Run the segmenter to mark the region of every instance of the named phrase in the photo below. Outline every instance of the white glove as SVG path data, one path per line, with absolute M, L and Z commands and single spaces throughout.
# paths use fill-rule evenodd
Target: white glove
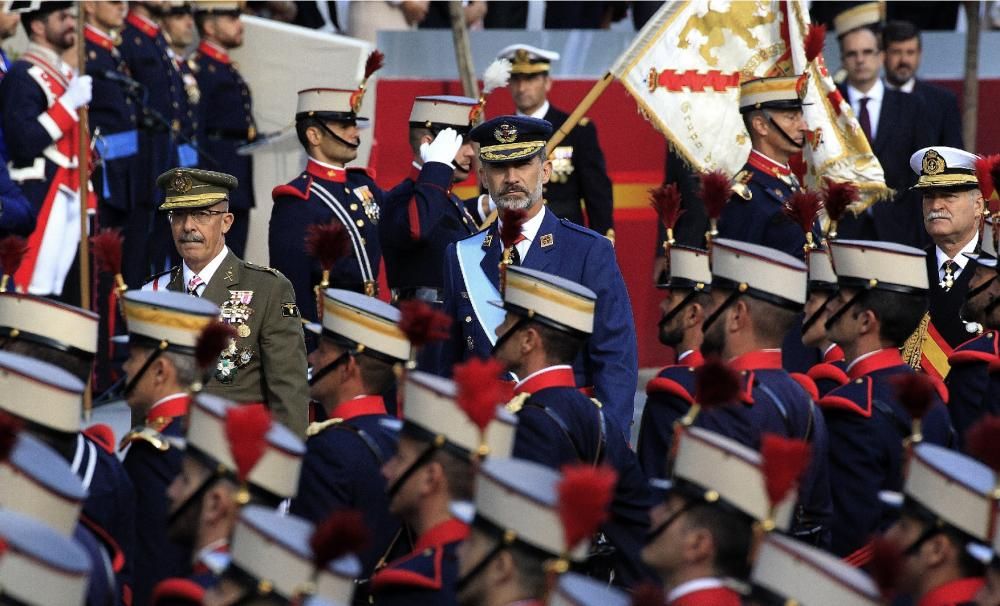
M 61 98 L 65 106 L 75 110 L 84 105 L 88 104 L 92 98 L 92 77 L 88 75 L 82 75 L 72 79 Z
M 451 128 L 446 128 L 437 135 L 432 142 L 421 144 L 420 149 L 421 158 L 423 163 L 436 162 L 442 163 L 453 167 L 453 162 L 456 155 L 462 145 L 463 137 Z

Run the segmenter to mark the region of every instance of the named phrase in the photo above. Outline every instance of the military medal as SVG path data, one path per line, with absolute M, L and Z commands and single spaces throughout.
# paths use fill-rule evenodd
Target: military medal
M 354 194 L 361 200 L 364 211 L 369 220 L 373 223 L 378 223 L 380 216 L 380 210 L 374 199 L 374 196 L 366 184 L 353 190 Z
M 251 331 L 248 325 L 244 323 L 239 325 L 237 329 L 237 333 L 240 338 L 246 338 L 250 336 Z

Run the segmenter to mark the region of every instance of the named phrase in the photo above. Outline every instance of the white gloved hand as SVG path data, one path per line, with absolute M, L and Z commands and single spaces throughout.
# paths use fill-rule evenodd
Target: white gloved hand
M 421 144 L 420 149 L 421 158 L 423 163 L 434 162 L 442 163 L 453 167 L 453 162 L 455 157 L 462 145 L 463 137 L 454 129 L 450 128 L 446 128 L 437 135 L 432 142 Z
M 92 77 L 88 75 L 82 75 L 72 79 L 69 84 L 61 99 L 67 107 L 75 110 L 84 105 L 88 104 L 92 98 Z

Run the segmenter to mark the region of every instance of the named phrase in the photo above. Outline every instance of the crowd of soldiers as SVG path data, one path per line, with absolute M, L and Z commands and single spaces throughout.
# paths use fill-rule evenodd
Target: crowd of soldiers
M 630 443 L 638 378 L 636 333 L 629 296 L 615 257 L 610 186 L 592 123 L 580 122 L 560 147 L 546 148 L 565 116 L 546 101 L 554 52 L 518 44 L 499 52 L 519 113 L 480 120 L 484 101 L 458 96 L 418 97 L 409 116 L 412 175 L 389 191 L 356 167 L 362 95 L 380 60 L 373 54 L 361 80 L 298 91 L 294 130 L 309 160 L 300 176 L 275 188 L 269 243 L 272 268 L 244 262 L 252 165 L 237 149 L 256 138 L 248 89 L 226 52 L 243 42 L 238 3 L 129 2 L 83 2 L 88 76 L 77 76 L 61 57 L 75 43 L 70 3 L 26 3 L 16 12 L 31 44 L 0 80 L 0 104 L 9 182 L 20 198 L 3 197 L 2 229 L 28 238 L 14 254 L 0 241 L 0 602 L 16 604 L 464 604 L 695 605 L 1000 604 L 1000 419 L 1000 282 L 995 225 L 1000 162 L 936 143 L 907 157 L 929 248 L 843 235 L 879 213 L 851 215 L 858 187 L 829 180 L 823 193 L 802 191 L 788 161 L 806 142 L 797 77 L 751 79 L 740 86 L 740 110 L 754 150 L 736 178 L 699 176 L 710 228 L 696 247 L 674 241 L 682 193 L 668 185 L 653 194 L 664 232 L 661 318 L 654 330 L 678 355 L 647 384 L 635 445 Z M 98 225 L 121 228 L 124 241 L 104 235 L 100 249 L 116 285 L 102 315 L 64 303 L 74 270 L 73 213 L 80 110 L 87 106 L 98 165 L 92 180 Z M 463 201 L 451 191 L 479 162 L 483 195 Z M 120 382 L 95 399 L 94 377 L 118 355 Z M 842 38 L 873 24 L 860 6 L 837 26 Z M 391 293 L 377 297 L 380 265 L 384 264 Z M 196 28 L 202 42 L 185 59 Z

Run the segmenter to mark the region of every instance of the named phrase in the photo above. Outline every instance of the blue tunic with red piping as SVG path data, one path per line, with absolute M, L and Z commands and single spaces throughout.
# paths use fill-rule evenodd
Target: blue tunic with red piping
M 896 397 L 893 378 L 914 372 L 902 359 L 897 348 L 885 348 L 855 362 L 848 369 L 849 383 L 830 392 L 819 401 L 830 433 L 829 459 L 834 510 L 832 552 L 841 557 L 853 556 L 864 562 L 867 551 L 866 545 L 873 534 L 884 528 L 894 520 L 898 511 L 881 503 L 879 491 L 900 491 L 903 483 L 903 440 L 911 434 L 911 417 Z M 952 432 L 947 410 L 939 398 L 922 421 L 922 434 L 927 442 L 948 446 L 952 444 Z
M 847 366 L 842 349 L 838 345 L 834 345 L 824 353 L 823 360 L 809 369 L 807 375 L 816 385 L 819 398 L 823 397 L 834 389 L 846 384 L 849 380 L 846 371 Z
M 423 606 L 455 606 L 457 602 L 455 586 L 459 577 L 457 547 L 468 536 L 469 526 L 456 519 L 451 519 L 426 531 L 417 541 L 412 552 L 391 562 L 384 568 L 375 573 L 371 579 L 372 603 L 376 606 L 387 606 L 419 604 Z
M 958 346 L 948 358 L 950 369 L 944 381 L 949 393 L 948 411 L 956 433 L 957 444 L 961 449 L 967 430 L 985 414 L 1000 414 L 1000 401 L 987 399 L 990 381 L 989 372 L 989 364 L 1000 356 L 1000 331 L 991 330 Z

